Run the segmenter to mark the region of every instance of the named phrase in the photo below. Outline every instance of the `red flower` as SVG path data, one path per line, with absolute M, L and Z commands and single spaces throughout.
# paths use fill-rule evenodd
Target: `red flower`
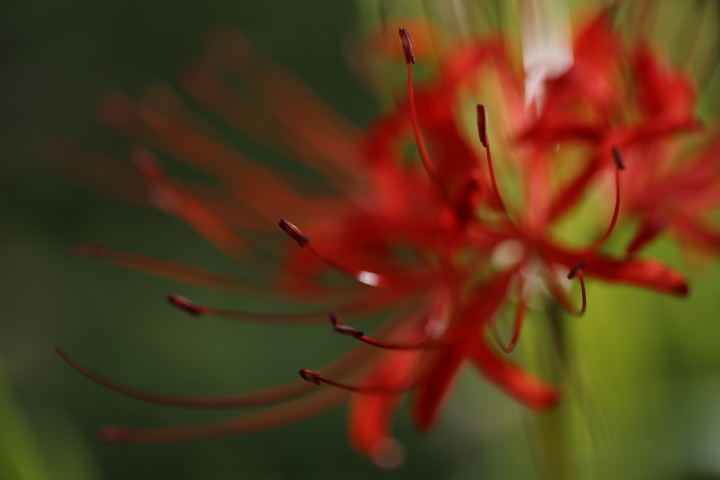
M 253 250 L 265 248 L 243 238 L 239 230 L 270 231 L 282 216 L 279 226 L 289 237 L 281 279 L 261 283 L 94 246 L 80 245 L 76 252 L 135 269 L 210 288 L 275 297 L 282 294 L 319 306 L 315 312 L 277 315 L 221 310 L 172 295 L 169 302 L 193 315 L 207 314 L 240 320 L 296 324 L 331 321 L 335 331 L 365 343 L 318 372 L 301 370 L 301 379 L 261 391 L 224 397 L 178 397 L 139 391 L 97 375 L 60 353 L 81 373 L 116 391 L 151 402 L 195 408 L 229 408 L 279 404 L 262 411 L 207 424 L 143 429 L 112 427 L 101 430 L 103 440 L 144 443 L 173 442 L 246 433 L 298 421 L 350 400 L 349 429 L 353 448 L 386 467 L 402 461 L 402 451 L 390 434 L 390 423 L 403 394 L 412 393 L 412 419 L 419 430 L 431 429 L 461 367 L 469 364 L 523 405 L 542 411 L 560 400 L 559 390 L 506 358 L 518 341 L 526 312 L 533 301 L 556 302 L 577 315 L 586 309 L 584 277 L 624 283 L 682 296 L 689 291 L 683 276 L 657 261 L 633 256 L 649 241 L 667 229 L 698 245 L 717 248 L 720 232 L 707 224 L 708 213 L 716 208 L 717 142 L 683 162 L 675 161 L 677 138 L 697 131 L 693 87 L 684 75 L 662 64 L 645 44 L 627 46 L 613 31 L 605 13 L 591 22 L 576 38 L 574 65 L 564 74 L 545 83 L 545 95 L 537 110 L 524 108 L 521 77 L 516 71 L 501 38 L 484 39 L 458 46 L 444 59 L 437 78 L 414 89 L 412 80 L 413 46 L 406 30 L 399 31 L 408 70 L 408 94 L 395 111 L 380 117 L 362 134 L 328 111 L 281 67 L 261 62 L 256 70 L 247 67 L 256 60 L 245 44 L 230 36 L 218 45 L 206 64 L 196 66 L 185 76 L 185 87 L 195 100 L 247 135 L 318 170 L 341 195 L 298 193 L 316 187 L 303 178 L 272 172 L 225 145 L 208 123 L 164 92 L 146 106 L 113 94 L 104 101 L 101 119 L 148 148 L 134 147 L 129 155 L 147 187 L 147 195 L 133 195 L 131 200 L 150 202 L 167 213 L 180 217 L 233 259 L 254 264 Z M 574 210 L 587 190 L 601 188 L 607 177 L 615 179 L 607 206 L 614 205 L 613 214 L 599 215 L 602 234 L 583 248 L 566 246 L 553 231 L 560 217 Z M 174 157 L 218 177 L 224 188 L 180 184 L 167 176 L 151 151 Z M 640 216 L 640 228 L 625 257 L 617 259 L 600 251 L 620 220 Z M 468 137 L 460 120 L 459 101 L 468 89 L 492 102 L 476 107 L 478 138 Z M 515 302 L 515 333 L 505 346 L 493 326 L 500 311 Z M 385 312 L 391 318 L 372 336 L 341 322 Z M 259 93 L 261 109 L 230 87 L 218 72 L 244 80 Z M 122 164 L 104 163 L 109 171 L 126 182 L 123 195 L 140 190 Z M 490 92 L 477 85 L 480 75 L 498 78 L 504 89 Z M 574 304 L 565 278 L 576 278 L 581 288 L 581 307 Z M 490 149 L 502 146 L 502 168 L 496 177 Z M 523 194 L 510 196 L 502 186 L 511 183 Z M 628 102 L 633 102 L 640 118 L 626 114 Z M 404 148 L 414 138 L 419 157 Z M 560 146 L 574 150 L 574 157 L 555 152 Z M 558 187 L 557 172 L 565 174 Z

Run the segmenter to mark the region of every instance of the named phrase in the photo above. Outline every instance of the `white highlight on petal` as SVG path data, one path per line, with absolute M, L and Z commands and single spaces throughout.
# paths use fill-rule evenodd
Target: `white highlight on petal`
M 436 297 L 430 310 L 429 318 L 425 326 L 426 335 L 431 339 L 436 339 L 442 336 L 448 327 L 452 312 L 453 312 L 451 294 L 448 292 L 441 291 L 436 294 Z
M 560 76 L 572 67 L 574 61 L 572 46 L 572 36 L 567 0 L 519 0 L 519 7 L 523 60 L 525 75 L 525 103 L 527 108 L 534 103 L 540 111 L 544 100 L 545 81 Z
M 366 271 L 362 271 L 356 276 L 357 280 L 365 284 L 372 286 L 379 286 L 380 275 L 374 273 Z
M 553 264 L 552 268 L 556 278 L 559 284 L 565 291 L 567 293 L 571 292 L 573 281 L 567 277 L 569 271 L 566 266 L 559 264 Z
M 545 280 L 542 275 L 541 262 L 537 257 L 533 257 L 524 263 L 521 267 L 519 272 L 523 282 L 522 299 L 528 307 L 534 310 L 541 311 L 545 309 L 545 297 L 543 294 Z
M 491 255 L 491 261 L 494 267 L 501 270 L 514 266 L 521 260 L 525 252 L 521 243 L 515 240 L 506 240 L 496 246 Z

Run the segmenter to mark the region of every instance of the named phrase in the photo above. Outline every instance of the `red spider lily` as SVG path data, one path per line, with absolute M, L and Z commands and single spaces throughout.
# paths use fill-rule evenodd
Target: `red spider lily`
M 212 315 L 236 320 L 291 324 L 328 322 L 339 333 L 364 343 L 318 372 L 302 369 L 298 380 L 256 392 L 220 397 L 181 397 L 141 391 L 102 377 L 59 352 L 78 371 L 113 390 L 150 402 L 194 408 L 233 408 L 277 404 L 264 410 L 213 423 L 157 428 L 107 427 L 100 432 L 105 441 L 164 443 L 241 434 L 294 422 L 350 401 L 350 440 L 356 450 L 386 467 L 398 464 L 403 454 L 390 435 L 390 422 L 404 395 L 411 393 L 413 422 L 423 432 L 432 427 L 460 369 L 469 364 L 521 403 L 538 411 L 552 407 L 560 398 L 559 389 L 514 364 L 505 356 L 517 345 L 529 304 L 539 298 L 579 315 L 586 310 L 585 277 L 633 285 L 683 297 L 689 290 L 682 275 L 656 261 L 634 257 L 651 239 L 668 229 L 697 244 L 717 248 L 720 234 L 705 221 L 720 199 L 716 193 L 718 141 L 683 162 L 675 161 L 677 137 L 698 131 L 692 86 L 682 74 L 661 64 L 646 45 L 625 45 L 612 30 L 607 14 L 598 16 L 576 37 L 574 66 L 563 75 L 546 82 L 544 99 L 536 111 L 524 108 L 521 76 L 516 72 L 504 41 L 495 37 L 460 45 L 443 61 L 438 77 L 415 88 L 412 78 L 414 54 L 409 33 L 400 28 L 400 40 L 408 69 L 408 94 L 394 112 L 377 119 L 363 135 L 331 113 L 285 71 L 256 57 L 237 37 L 225 38 L 205 63 L 191 69 L 184 85 L 195 100 L 252 138 L 319 170 L 340 195 L 304 195 L 308 180 L 268 170 L 224 144 L 211 126 L 164 91 L 144 105 L 113 94 L 103 104 L 101 119 L 148 148 L 136 147 L 128 153 L 146 188 L 144 194 L 126 164 L 104 162 L 105 173 L 127 182 L 120 194 L 139 203 L 149 203 L 185 221 L 230 257 L 252 265 L 261 246 L 241 237 L 240 230 L 267 232 L 280 227 L 290 238 L 281 278 L 252 281 L 91 245 L 77 246 L 76 253 L 95 256 L 119 265 L 205 287 L 276 297 L 285 294 L 318 306 L 315 311 L 275 315 L 217 309 L 172 294 L 168 301 L 193 315 Z M 613 176 L 612 214 L 602 218 L 602 233 L 585 248 L 565 246 L 552 232 L 560 217 L 576 207 L 584 194 L 609 175 Z M 493 131 L 485 105 L 476 106 L 478 137 L 468 138 L 459 119 L 457 103 L 469 89 L 495 100 L 507 115 L 505 131 Z M 151 151 L 174 157 L 218 177 L 224 188 L 182 184 L 167 176 Z M 639 215 L 641 227 L 623 259 L 600 252 L 621 219 Z M 507 196 L 496 176 L 491 147 L 503 145 L 503 170 L 523 192 L 522 199 Z M 391 318 L 371 336 L 340 321 L 357 320 L 377 312 L 388 312 Z M 516 302 L 513 338 L 504 345 L 494 327 L 501 311 Z M 224 76 L 242 80 L 257 91 L 262 108 L 229 86 Z M 476 85 L 483 74 L 498 77 L 504 89 L 488 93 Z M 555 150 L 561 142 L 583 153 L 572 164 Z M 575 306 L 566 281 L 578 278 L 582 306 Z M 575 175 L 555 188 L 554 172 L 570 170 Z M 639 119 L 626 114 L 628 101 L 636 104 Z M 414 143 L 420 158 L 404 153 L 409 141 Z M 323 279 L 331 272 L 338 274 L 333 285 Z

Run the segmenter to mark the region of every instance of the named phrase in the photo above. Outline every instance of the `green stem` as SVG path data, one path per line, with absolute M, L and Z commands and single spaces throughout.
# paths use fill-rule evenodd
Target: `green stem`
M 546 413 L 537 415 L 536 420 L 539 444 L 539 450 L 542 458 L 538 459 L 539 478 L 550 480 L 567 480 L 573 478 L 571 470 L 572 448 L 572 441 L 568 437 L 571 431 L 569 424 L 571 413 L 569 399 L 566 394 L 564 400 L 551 411 Z M 559 305 L 553 304 L 546 310 L 551 349 L 549 356 L 553 361 L 543 363 L 549 367 L 550 372 L 544 372 L 544 377 L 563 387 L 569 378 L 568 347 L 567 339 L 563 316 Z

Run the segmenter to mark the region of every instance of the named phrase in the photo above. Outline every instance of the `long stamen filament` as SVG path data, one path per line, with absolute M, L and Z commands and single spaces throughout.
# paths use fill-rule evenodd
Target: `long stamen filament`
M 256 312 L 241 310 L 220 309 L 211 306 L 198 304 L 191 300 L 176 294 L 172 294 L 167 297 L 169 303 L 194 317 L 206 315 L 230 320 L 263 324 L 288 325 L 312 325 L 327 322 L 327 309 L 314 310 L 295 312 Z M 385 310 L 388 306 L 395 307 L 408 303 L 398 293 L 386 291 L 381 294 L 375 294 L 371 298 L 340 304 L 336 307 L 353 316 L 366 316 L 374 312 Z
M 294 381 L 251 392 L 219 396 L 194 396 L 172 395 L 147 391 L 132 387 L 110 379 L 92 371 L 77 362 L 58 347 L 54 347 L 58 354 L 73 368 L 81 374 L 103 386 L 124 395 L 144 401 L 158 404 L 197 409 L 219 409 L 242 408 L 269 405 L 293 399 L 310 393 L 305 383 Z M 346 362 L 338 368 L 333 364 L 327 367 L 339 373 L 345 373 L 352 364 Z M 356 353 L 352 360 L 357 361 L 361 356 Z
M 340 389 L 356 393 L 377 393 L 389 395 L 401 394 L 411 389 L 412 385 L 397 387 L 363 386 L 348 385 L 341 383 L 322 377 L 319 372 L 317 372 L 305 369 L 301 369 L 299 373 L 302 378 L 307 381 L 319 385 L 323 383 Z
M 384 349 L 393 350 L 413 350 L 435 348 L 439 348 L 447 346 L 447 342 L 441 342 L 434 340 L 424 340 L 412 343 L 398 343 L 379 340 L 364 335 L 364 332 L 353 327 L 348 326 L 342 323 L 335 312 L 331 312 L 330 319 L 334 330 L 338 333 L 349 336 L 369 345 Z
M 370 286 L 379 287 L 386 286 L 388 280 L 386 276 L 371 272 L 357 269 L 346 266 L 322 254 L 309 244 L 310 240 L 296 226 L 284 219 L 280 219 L 279 226 L 302 247 L 307 249 L 321 261 L 332 268 L 362 283 Z
M 266 430 L 296 422 L 300 420 L 314 416 L 338 406 L 347 401 L 348 392 L 339 390 L 329 389 L 318 393 L 295 399 L 283 404 L 263 410 L 233 417 L 194 424 L 144 428 L 137 428 L 117 426 L 104 427 L 97 432 L 101 441 L 110 442 L 136 443 L 172 443 L 217 438 Z
M 582 271 L 588 261 L 582 259 L 570 270 L 566 277 L 570 280 L 577 277 L 581 287 L 581 306 L 578 310 L 573 301 L 556 275 L 555 271 L 549 271 L 547 277 L 552 294 L 562 307 L 571 315 L 580 316 L 584 314 L 587 308 L 586 288 Z
M 516 310 L 512 337 L 509 343 L 505 345 L 498 330 L 496 322 L 491 323 L 493 336 L 496 342 L 505 353 L 511 353 L 515 348 L 518 342 L 524 321 L 528 308 L 527 304 L 521 297 Z
M 428 175 L 448 203 L 452 206 L 452 202 L 449 197 L 448 194 L 439 178 L 434 164 L 430 158 L 425 145 L 420 128 L 417 113 L 413 83 L 412 70 L 412 66 L 415 62 L 415 58 L 409 33 L 405 28 L 399 28 L 399 34 L 407 66 L 408 90 L 409 101 L 411 112 L 411 119 L 414 136 L 422 164 Z
M 481 104 L 477 104 L 477 118 L 479 139 L 486 151 L 488 165 L 488 169 L 492 188 L 497 201 L 504 212 L 506 212 L 506 209 L 499 192 L 494 171 L 490 145 L 487 134 L 487 120 L 485 106 Z
M 601 238 L 600 238 L 589 247 L 588 250 L 592 251 L 600 248 L 610 236 L 614 230 L 619 216 L 621 195 L 620 186 L 620 171 L 625 169 L 620 152 L 617 146 L 613 146 L 611 150 L 613 159 L 615 164 L 615 203 L 614 210 L 611 221 L 607 229 Z
M 305 382 L 293 381 L 250 392 L 218 396 L 201 396 L 171 395 L 147 391 L 132 387 L 110 379 L 92 371 L 77 362 L 56 346 L 57 351 L 69 365 L 81 374 L 105 387 L 127 396 L 152 403 L 188 408 L 207 409 L 242 408 L 268 405 L 295 399 L 306 394 L 311 394 Z M 383 358 L 384 353 L 380 350 L 370 348 L 360 344 L 338 359 L 322 367 L 326 374 L 333 376 L 358 375 L 363 374 Z M 171 441 L 183 441 L 186 433 L 191 433 L 188 429 L 181 427 L 169 427 L 157 429 L 140 429 L 140 431 L 176 432 L 168 436 L 167 440 L 154 440 L 158 442 Z M 409 319 L 407 313 L 395 317 L 378 329 L 378 335 L 388 335 Z M 123 438 L 108 441 L 129 441 Z M 136 429 L 123 429 L 124 431 L 139 431 Z M 261 417 L 265 414 L 258 413 Z
M 586 264 L 586 260 L 582 260 L 570 270 L 567 276 L 568 280 L 572 280 L 573 278 L 577 277 L 580 283 L 581 287 L 581 294 L 582 304 L 580 310 L 575 315 L 581 315 L 585 313 L 587 307 L 586 290 L 582 270 Z
M 252 295 L 275 300 L 279 297 L 277 292 L 286 287 L 291 287 L 295 285 L 291 282 L 241 277 L 196 268 L 112 249 L 102 244 L 82 243 L 73 246 L 73 254 L 81 256 L 95 257 L 115 265 L 189 284 L 206 288 Z M 316 299 L 305 298 L 306 301 L 324 302 L 332 301 L 341 296 L 338 292 L 318 292 Z
M 230 310 L 220 309 L 204 305 L 200 305 L 186 298 L 179 295 L 172 294 L 167 297 L 169 303 L 195 317 L 205 315 L 239 321 L 266 324 L 293 325 L 309 325 L 321 323 L 325 317 L 325 311 L 294 312 L 280 313 L 254 312 L 238 310 Z

